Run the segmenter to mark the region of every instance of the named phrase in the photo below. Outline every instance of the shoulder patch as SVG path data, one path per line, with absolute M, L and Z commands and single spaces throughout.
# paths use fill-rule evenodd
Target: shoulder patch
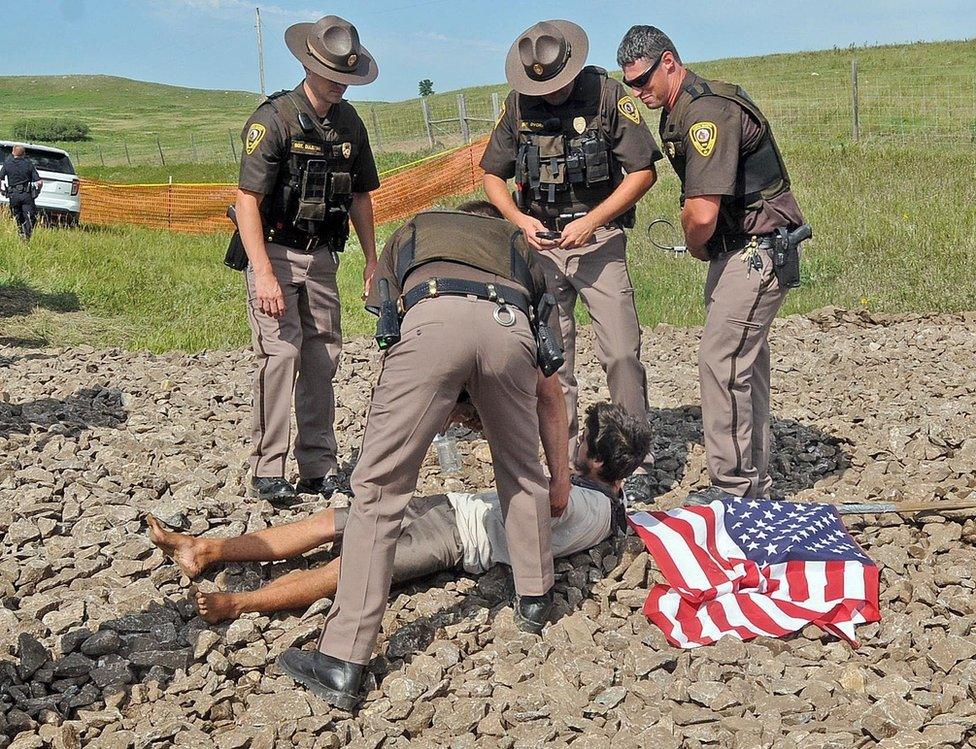
M 635 102 L 630 95 L 626 95 L 618 100 L 617 105 L 618 111 L 624 116 L 636 124 L 640 124 L 640 114 Z
M 245 141 L 245 153 L 251 156 L 266 134 L 266 127 L 259 123 L 253 123 L 247 133 Z
M 708 157 L 713 152 L 717 139 L 717 127 L 712 121 L 700 121 L 693 124 L 689 130 L 689 137 L 695 149 L 704 157 Z

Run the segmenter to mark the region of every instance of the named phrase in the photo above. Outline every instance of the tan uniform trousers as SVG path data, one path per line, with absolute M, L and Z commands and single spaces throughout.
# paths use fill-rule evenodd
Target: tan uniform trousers
M 335 472 L 337 447 L 333 427 L 335 411 L 332 381 L 341 351 L 340 303 L 336 279 L 337 263 L 332 253 L 323 250 L 306 253 L 268 242 L 267 251 L 284 297 L 285 314 L 277 319 L 261 312 L 255 296 L 254 277 L 249 266 L 246 272 L 248 295 L 248 317 L 257 364 L 253 380 L 251 472 L 258 477 L 284 476 L 290 441 L 291 410 L 293 392 L 298 432 L 294 452 L 300 475 L 307 478 L 321 477 Z
M 539 437 L 536 390 L 535 343 L 526 318 L 519 312 L 514 326 L 505 328 L 493 319 L 494 303 L 466 297 L 443 297 L 420 302 L 404 316 L 401 340 L 387 352 L 372 398 L 360 458 L 350 480 L 354 496 L 344 533 L 337 593 L 318 646 L 323 653 L 347 661 L 363 664 L 369 662 L 387 604 L 396 547 L 405 510 L 415 490 L 422 461 L 436 433 L 441 430 L 461 390 L 466 388 L 479 412 L 491 451 L 496 485 L 505 520 L 516 590 L 523 595 L 542 595 L 553 585 L 548 484 L 538 457 Z
M 596 341 L 596 355 L 606 375 L 612 402 L 635 416 L 645 417 L 648 409 L 645 370 L 639 359 L 641 335 L 634 299 L 634 288 L 629 275 L 626 259 L 626 235 L 622 229 L 603 227 L 596 231 L 588 245 L 570 250 L 548 250 L 538 253 L 550 287 L 556 295 L 566 360 L 559 373 L 568 413 L 571 460 L 574 456 L 578 429 L 578 383 L 575 375 L 576 327 L 574 312 L 577 298 L 581 298 L 591 318 Z M 646 471 L 653 465 L 653 456 L 649 454 L 642 469 Z
M 762 270 L 750 270 L 740 250 L 722 254 L 710 262 L 705 287 L 706 321 L 699 353 L 699 368 L 704 438 L 708 469 L 712 484 L 738 496 L 768 497 L 772 482 L 768 474 L 770 452 L 769 402 L 770 394 L 770 361 L 768 335 L 771 324 L 785 297 L 773 273 L 772 261 L 766 251 L 760 251 Z

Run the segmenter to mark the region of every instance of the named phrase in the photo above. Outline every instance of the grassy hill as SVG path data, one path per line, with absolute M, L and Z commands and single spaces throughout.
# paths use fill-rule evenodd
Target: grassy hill
M 861 133 L 864 139 L 918 138 L 970 142 L 976 135 L 976 40 L 781 54 L 690 63 L 700 74 L 740 82 L 763 107 L 783 142 L 811 140 L 836 142 L 851 137 L 851 63 L 856 58 L 859 66 Z M 240 127 L 261 98 L 252 92 L 191 89 L 106 76 L 0 77 L 0 138 L 6 137 L 13 122 L 31 116 L 71 115 L 89 123 L 93 136 L 90 142 L 66 144 L 84 174 L 128 181 L 165 181 L 170 174 L 178 181 L 230 180 L 236 176 L 234 150 L 239 154 Z M 422 155 L 429 149 L 419 98 L 395 102 L 357 102 L 384 170 Z M 487 132 L 492 116 L 491 94 L 505 97 L 506 83 L 434 94 L 427 100 L 433 121 L 457 117 L 457 93 L 464 93 L 473 133 Z M 444 123 L 433 128 L 437 148 L 461 142 L 457 124 Z M 160 146 L 167 164 L 160 164 Z

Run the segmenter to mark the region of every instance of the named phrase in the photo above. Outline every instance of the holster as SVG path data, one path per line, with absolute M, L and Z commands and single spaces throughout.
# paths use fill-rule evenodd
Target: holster
M 774 273 L 781 288 L 785 289 L 799 287 L 801 283 L 800 272 L 800 258 L 799 247 L 801 242 L 813 236 L 810 225 L 804 224 L 792 232 L 784 227 L 777 228 L 773 234 L 772 260 Z
M 537 345 L 537 363 L 544 376 L 548 377 L 555 373 L 565 362 L 564 350 L 547 322 L 555 305 L 555 297 L 547 291 L 539 300 L 533 322 L 533 331 Z
M 237 271 L 244 271 L 249 263 L 239 231 L 235 231 L 230 240 L 224 259 L 224 264 L 230 268 Z

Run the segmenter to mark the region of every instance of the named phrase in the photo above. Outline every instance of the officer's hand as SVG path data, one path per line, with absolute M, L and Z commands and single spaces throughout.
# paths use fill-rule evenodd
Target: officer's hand
M 550 249 L 558 246 L 557 241 L 542 239 L 536 236 L 536 232 L 546 232 L 550 230 L 540 221 L 534 217 L 523 214 L 516 225 L 522 230 L 526 240 L 530 247 L 536 250 L 541 250 Z
M 709 261 L 710 257 L 708 252 L 705 247 L 696 247 L 688 246 L 688 251 L 691 256 L 701 261 Z
M 560 481 L 550 480 L 549 493 L 551 517 L 561 517 L 568 504 L 571 484 L 568 480 Z
M 577 248 L 586 244 L 591 238 L 598 227 L 594 225 L 588 214 L 574 220 L 568 224 L 562 229 L 561 236 L 558 244 L 560 248 L 567 249 Z
M 285 304 L 281 288 L 272 270 L 255 274 L 255 292 L 261 312 L 275 318 L 281 318 L 285 311 Z
M 364 285 L 362 295 L 362 300 L 366 300 L 369 293 L 377 266 L 377 259 L 373 258 L 372 260 L 366 262 L 363 273 L 363 277 Z

